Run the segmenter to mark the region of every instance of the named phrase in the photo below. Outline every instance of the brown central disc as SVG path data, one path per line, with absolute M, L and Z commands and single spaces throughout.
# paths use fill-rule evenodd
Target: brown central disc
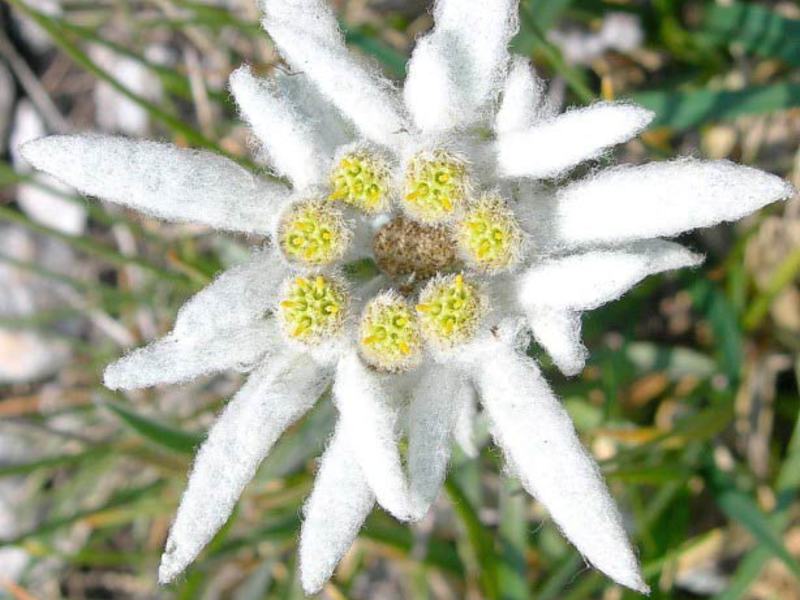
M 457 255 L 451 232 L 444 226 L 433 226 L 423 225 L 399 215 L 381 228 L 376 234 L 373 240 L 373 248 L 375 259 L 380 269 L 393 278 L 404 276 L 412 276 L 417 280 L 430 278 L 438 272 L 450 270 L 457 265 Z

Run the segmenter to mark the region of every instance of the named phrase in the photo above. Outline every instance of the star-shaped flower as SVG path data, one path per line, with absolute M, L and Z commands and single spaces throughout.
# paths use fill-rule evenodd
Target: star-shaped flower
M 617 582 L 642 592 L 647 590 L 619 514 L 592 458 L 581 445 L 570 419 L 526 351 L 530 333 L 567 375 L 581 371 L 588 353 L 580 341 L 580 314 L 616 298 L 650 274 L 700 263 L 701 257 L 663 238 L 740 217 L 792 194 L 792 187 L 777 177 L 735 164 L 686 159 L 598 171 L 570 183 L 568 171 L 638 134 L 653 115 L 628 103 L 600 103 L 555 117 L 543 101 L 542 86 L 524 59 L 510 57 L 507 47 L 517 27 L 517 0 L 439 0 L 434 8 L 435 28 L 417 43 L 402 93 L 347 52 L 333 12 L 320 0 L 269 0 L 263 24 L 293 72 L 262 81 L 244 67 L 231 76 L 231 91 L 260 143 L 263 157 L 290 186 L 254 175 L 223 157 L 161 144 L 87 135 L 50 137 L 23 148 L 30 162 L 82 191 L 168 219 L 204 223 L 220 229 L 269 235 L 272 242 L 191 299 L 179 312 L 173 333 L 108 367 L 106 385 L 126 389 L 179 381 L 231 367 L 251 372 L 247 382 L 222 412 L 199 452 L 168 540 L 160 571 L 161 581 L 172 580 L 192 561 L 228 518 L 241 492 L 280 434 L 307 411 L 332 382 L 339 419 L 306 506 L 300 548 L 303 587 L 310 593 L 320 589 L 347 550 L 376 501 L 399 519 L 417 519 L 428 510 L 444 479 L 453 429 L 469 418 L 477 393 L 512 472 L 542 505 L 587 560 Z M 371 257 L 382 272 L 366 281 L 347 281 L 342 265 Z M 405 462 L 397 448 L 400 438 L 408 441 Z

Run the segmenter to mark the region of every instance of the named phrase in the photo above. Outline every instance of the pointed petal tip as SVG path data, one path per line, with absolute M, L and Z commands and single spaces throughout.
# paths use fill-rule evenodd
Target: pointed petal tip
M 47 148 L 51 145 L 53 140 L 59 136 L 47 136 L 26 142 L 19 146 L 19 150 L 24 159 L 31 165 L 40 170 L 44 170 L 42 166 L 45 163 L 43 158 L 47 152 Z
M 183 570 L 186 566 L 180 564 L 177 560 L 174 552 L 172 553 L 165 551 L 162 555 L 160 565 L 158 571 L 158 581 L 160 585 L 167 585 L 173 582 L 176 578 Z

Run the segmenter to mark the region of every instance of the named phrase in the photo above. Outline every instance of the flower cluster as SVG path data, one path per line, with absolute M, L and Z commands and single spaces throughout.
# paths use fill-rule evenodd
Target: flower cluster
M 516 29 L 517 0 L 437 0 L 434 29 L 417 42 L 402 93 L 347 52 L 333 12 L 322 0 L 270 0 L 264 3 L 264 26 L 293 72 L 259 80 L 246 66 L 234 72 L 229 83 L 241 113 L 261 143 L 261 156 L 286 183 L 256 176 L 220 156 L 154 143 L 87 135 L 50 137 L 24 146 L 27 160 L 80 190 L 166 219 L 204 223 L 221 229 L 267 235 L 272 240 L 245 263 L 226 272 L 182 307 L 171 334 L 109 366 L 104 376 L 108 387 L 126 389 L 178 381 L 231 368 L 250 371 L 248 380 L 218 418 L 199 452 L 165 549 L 159 578 L 169 582 L 188 566 L 228 518 L 243 489 L 282 431 L 304 414 L 331 383 L 339 418 L 305 509 L 300 544 L 301 581 L 309 594 L 322 588 L 376 502 L 400 520 L 420 519 L 435 500 L 444 478 L 454 432 L 468 424 L 478 398 L 511 470 L 591 564 L 625 587 L 647 591 L 622 520 L 591 456 L 583 449 L 569 417 L 526 352 L 532 336 L 566 375 L 580 372 L 588 355 L 580 340 L 581 314 L 618 297 L 648 275 L 701 263 L 701 257 L 663 238 L 741 217 L 793 192 L 780 178 L 730 163 L 683 160 L 604 170 L 572 180 L 569 171 L 635 136 L 652 120 L 651 112 L 627 103 L 600 103 L 554 116 L 543 98 L 543 86 L 525 60 L 509 56 L 508 44 Z M 346 264 L 371 259 L 381 271 L 367 280 L 347 279 Z

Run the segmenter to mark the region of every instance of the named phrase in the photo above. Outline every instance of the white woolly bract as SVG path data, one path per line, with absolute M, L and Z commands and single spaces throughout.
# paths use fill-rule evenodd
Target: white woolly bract
M 575 375 L 582 372 L 589 354 L 581 339 L 581 313 L 566 309 L 542 306 L 530 308 L 526 313 L 529 325 L 536 341 L 547 353 L 561 372 L 569 376 Z
M 472 458 L 476 458 L 479 452 L 476 441 L 475 422 L 477 418 L 477 397 L 473 386 L 469 384 L 462 389 L 464 396 L 456 421 L 453 432 L 453 438 L 467 457 Z
M 558 195 L 553 233 L 562 245 L 573 246 L 600 243 L 616 243 L 638 239 L 676 235 L 682 232 L 740 218 L 770 203 L 790 197 L 794 192 L 793 187 L 781 178 L 749 167 L 739 166 L 727 161 L 703 161 L 685 159 L 676 161 L 652 163 L 641 166 L 608 169 L 562 189 Z
M 483 120 L 489 106 L 497 95 L 509 61 L 508 45 L 517 28 L 517 0 L 493 0 L 464 4 L 463 0 L 437 0 L 434 9 L 435 28 L 431 33 L 419 41 L 409 63 L 404 93 L 406 104 L 417 126 L 424 132 L 441 132 L 470 125 Z
M 301 579 L 304 591 L 310 595 L 318 592 L 330 577 L 337 565 L 354 541 L 363 523 L 375 504 L 375 497 L 350 449 L 346 435 L 338 428 L 321 460 L 312 492 L 304 507 L 305 518 L 301 530 L 299 552 Z
M 317 152 L 322 144 L 308 122 L 294 108 L 289 99 L 280 93 L 273 81 L 255 77 L 248 66 L 242 66 L 230 75 L 230 87 L 243 118 L 249 123 L 254 134 L 260 141 L 272 165 L 279 174 L 287 176 L 296 190 L 303 190 L 310 186 L 321 184 L 328 172 L 330 156 L 327 160 Z
M 621 517 L 594 461 L 581 444 L 570 418 L 543 378 L 536 364 L 504 343 L 487 343 L 485 354 L 477 364 L 477 381 L 484 406 L 490 419 L 493 437 L 502 449 L 513 472 L 518 476 L 526 490 L 541 502 L 567 537 L 594 566 L 622 585 L 643 592 L 648 590 L 640 575 L 639 566 L 624 529 Z
M 442 366 L 435 366 L 423 370 L 414 389 L 408 412 L 408 464 L 413 517 L 418 520 L 425 515 L 438 494 L 444 479 L 450 455 L 451 437 L 455 424 L 464 404 L 470 400 L 470 385 L 458 371 Z
M 244 263 L 223 273 L 213 282 L 186 302 L 178 313 L 173 331 L 165 338 L 147 347 L 137 350 L 106 368 L 104 384 L 112 389 L 127 389 L 183 381 L 203 374 L 228 368 L 248 366 L 277 341 L 271 327 L 261 321 L 273 306 L 285 269 L 271 250 L 260 250 Z
M 183 149 L 170 145 L 147 141 L 136 141 L 118 137 L 94 135 L 66 135 L 48 137 L 28 143 L 22 149 L 24 157 L 35 166 L 88 195 L 103 198 L 167 220 L 202 223 L 221 229 L 264 234 L 270 231 L 276 208 L 288 195 L 285 187 L 259 179 L 229 159 L 209 152 Z
M 196 458 L 195 463 L 168 538 L 159 570 L 159 582 L 166 583 L 174 579 L 197 555 L 226 521 L 244 488 L 254 475 L 259 465 L 283 431 L 310 408 L 328 385 L 329 377 L 307 358 L 299 355 L 287 353 L 277 357 L 252 373 L 247 382 L 228 404 L 211 429 Z
M 548 178 L 560 175 L 584 161 L 599 157 L 609 147 L 632 139 L 649 124 L 654 115 L 651 111 L 631 104 L 621 103 L 598 103 L 588 107 L 572 110 L 546 121 L 538 123 L 524 131 L 514 131 L 500 135 L 496 143 L 498 167 L 502 175 L 512 177 Z
M 395 92 L 386 81 L 356 60 L 347 50 L 334 15 L 328 5 L 320 0 L 265 0 L 262 4 L 264 12 L 263 26 L 278 48 L 282 56 L 294 69 L 307 75 L 324 95 L 347 117 L 366 138 L 383 145 L 392 145 L 398 135 L 405 127 Z
M 411 515 L 408 486 L 397 447 L 397 423 L 399 411 L 387 389 L 386 382 L 390 376 L 382 376 L 366 368 L 354 350 L 345 354 L 339 362 L 333 389 L 334 401 L 339 410 L 341 435 L 345 436 L 356 460 L 381 505 L 398 519 L 408 520 Z
M 527 58 L 523 57 L 515 57 L 504 86 L 501 103 L 495 118 L 495 131 L 499 134 L 506 134 L 514 131 L 527 129 L 542 117 L 540 110 L 545 94 L 544 83 L 536 74 Z
M 170 335 L 149 345 L 135 350 L 106 368 L 104 374 L 104 385 L 111 389 L 136 389 L 155 385 L 181 383 L 209 373 L 230 369 L 247 370 L 278 344 L 282 341 L 275 323 L 271 321 L 263 323 L 254 323 L 246 328 L 230 330 L 223 329 L 216 335 L 203 340 L 178 338 Z
M 340 112 L 319 91 L 310 79 L 302 73 L 296 73 L 290 74 L 278 72 L 274 74 L 275 85 L 291 103 L 309 126 L 312 127 L 321 144 L 317 151 L 323 154 L 332 155 L 336 153 L 337 149 L 353 141 L 353 128 L 343 118 Z
M 619 297 L 647 276 L 668 270 L 696 266 L 704 259 L 675 243 L 659 240 L 651 240 L 628 245 L 624 247 L 592 251 L 548 260 L 531 268 L 520 276 L 516 283 L 517 300 L 527 315 L 529 324 L 538 343 L 546 350 L 560 370 L 567 375 L 575 375 L 583 369 L 588 353 L 581 341 L 581 325 L 580 312 L 596 308 Z
M 675 243 L 659 240 L 651 240 L 621 247 L 598 250 L 551 259 L 534 266 L 518 277 L 517 288 L 518 300 L 523 307 L 547 306 L 582 311 L 594 309 L 619 297 L 647 276 L 668 270 L 699 265 L 704 258 Z

